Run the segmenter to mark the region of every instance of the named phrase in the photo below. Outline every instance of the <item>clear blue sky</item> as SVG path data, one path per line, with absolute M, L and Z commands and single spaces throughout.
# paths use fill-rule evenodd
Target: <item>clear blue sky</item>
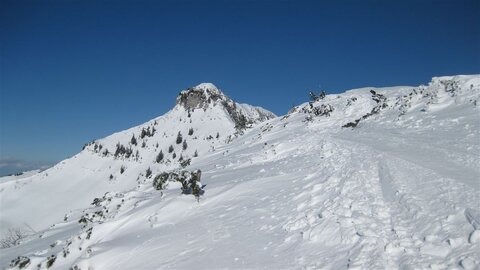
M 136 125 L 163 114 L 171 108 L 179 91 L 202 82 L 212 82 L 237 101 L 262 106 L 278 114 L 285 114 L 291 106 L 306 101 L 308 91 L 321 88 L 333 93 L 364 86 L 408 85 L 426 84 L 432 76 L 480 73 L 480 1 L 220 1 L 16 1 L 0 0 L 0 174 L 56 162 L 77 153 L 84 143 Z

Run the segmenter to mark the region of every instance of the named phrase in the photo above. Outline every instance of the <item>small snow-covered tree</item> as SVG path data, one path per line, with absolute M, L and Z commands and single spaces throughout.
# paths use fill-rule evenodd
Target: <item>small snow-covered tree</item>
M 175 150 L 174 149 L 173 145 L 170 145 L 168 151 L 170 153 L 171 153 Z
M 148 178 L 152 175 L 152 170 L 151 172 L 150 166 L 146 171 L 145 177 Z
M 159 163 L 163 160 L 164 156 L 163 151 L 160 151 L 156 158 L 156 162 Z
M 161 190 L 165 189 L 167 182 L 168 181 L 170 177 L 169 173 L 164 172 L 158 175 L 154 178 L 153 185 L 156 190 Z
M 146 136 L 146 132 L 144 128 L 142 128 L 140 136 L 141 140 L 142 139 Z
M 183 139 L 180 130 L 177 135 L 176 142 L 176 144 L 178 144 L 182 143 Z
M 186 140 L 184 140 L 182 146 L 183 150 L 186 150 L 188 146 Z
M 132 135 L 131 141 L 130 141 L 132 145 L 137 145 L 137 141 L 135 137 L 135 135 Z
M 190 128 L 188 134 L 188 135 L 192 136 L 190 135 L 193 135 L 194 131 L 193 128 Z

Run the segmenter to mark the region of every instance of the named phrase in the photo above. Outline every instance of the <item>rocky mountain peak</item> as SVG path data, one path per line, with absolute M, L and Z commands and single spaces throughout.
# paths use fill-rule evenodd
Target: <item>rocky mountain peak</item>
M 223 94 L 214 84 L 210 83 L 202 83 L 196 86 L 192 87 L 185 90 L 181 91 L 177 97 L 176 104 L 181 106 L 188 110 L 192 110 L 201 108 L 205 109 L 213 102 L 215 103 L 220 100 L 223 101 L 231 100 Z
M 238 104 L 227 96 L 212 83 L 202 83 L 196 86 L 192 87 L 185 90 L 181 91 L 177 97 L 176 104 L 189 112 L 195 111 L 197 109 L 202 109 L 206 111 L 209 107 L 221 106 L 230 117 L 235 124 L 236 128 L 239 130 L 246 128 L 247 126 L 257 122 L 261 122 L 276 117 L 274 114 L 262 108 L 243 104 Z

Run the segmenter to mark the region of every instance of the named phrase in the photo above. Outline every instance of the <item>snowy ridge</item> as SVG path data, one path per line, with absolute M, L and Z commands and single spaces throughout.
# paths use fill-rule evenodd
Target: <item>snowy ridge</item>
M 75 185 L 77 196 L 90 196 L 87 203 L 64 212 L 61 219 L 51 217 L 53 225 L 46 229 L 35 215 L 28 221 L 39 230 L 22 241 L 20 245 L 2 250 L 0 258 L 3 267 L 19 268 L 84 269 L 313 269 L 477 269 L 480 264 L 480 182 L 480 127 L 478 102 L 480 98 L 480 75 L 433 78 L 428 86 L 359 89 L 336 95 L 329 95 L 296 107 L 289 114 L 263 122 L 224 143 L 212 145 L 209 140 L 189 141 L 185 156 L 192 145 L 206 149 L 184 169 L 202 169 L 202 180 L 207 186 L 199 202 L 192 196 L 181 195 L 177 186 L 173 185 L 159 192 L 152 187 L 152 179 L 144 175 L 144 167 L 150 166 L 154 175 L 162 171 L 177 168 L 179 163 L 151 163 L 154 137 L 148 137 L 146 153 L 140 152 L 140 160 L 104 157 L 90 146 L 72 162 L 68 160 L 41 174 L 2 186 L 2 218 L 15 216 L 25 205 L 16 206 L 14 201 L 4 205 L 4 198 L 15 196 L 38 202 L 34 196 L 54 189 L 58 197 L 52 198 L 51 210 L 60 211 L 68 199 L 60 196 L 69 190 L 57 179 L 55 186 L 47 184 L 58 169 L 65 176 L 77 177 L 79 165 L 91 169 L 93 164 L 99 164 L 96 171 L 81 170 L 88 184 L 81 190 Z M 146 126 L 157 121 L 156 135 L 170 134 L 166 148 L 177 135 L 167 123 L 177 122 L 178 112 L 191 113 L 192 125 L 200 121 L 197 132 L 204 137 L 213 133 L 208 129 L 201 129 L 201 112 L 215 112 L 220 121 L 213 128 L 229 120 L 223 131 L 236 132 L 235 124 L 220 102 L 204 111 L 198 100 L 191 100 L 189 109 L 179 105 L 165 116 L 148 122 Z M 121 138 L 119 134 L 97 141 L 109 149 Z M 139 127 L 121 134 L 127 140 L 140 131 Z M 97 186 L 109 191 L 98 196 L 92 192 Z M 107 175 L 114 170 L 116 179 L 110 182 Z M 118 173 L 120 165 L 127 166 L 123 174 Z M 175 145 L 175 152 L 180 153 L 179 145 Z M 202 90 L 211 89 L 211 85 L 205 85 Z M 134 185 L 127 179 L 137 179 Z M 15 209 L 8 213 L 7 206 Z

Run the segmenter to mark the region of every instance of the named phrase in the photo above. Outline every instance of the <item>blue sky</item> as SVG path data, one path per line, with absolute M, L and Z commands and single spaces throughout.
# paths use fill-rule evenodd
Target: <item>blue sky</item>
M 202 82 L 212 82 L 237 101 L 262 106 L 278 114 L 284 114 L 294 105 L 307 100 L 307 91 L 323 89 L 330 93 L 337 93 L 356 87 L 427 84 L 432 76 L 480 73 L 480 1 L 200 1 L 8 1 L 0 0 L 0 174 L 55 163 L 78 152 L 84 143 L 136 125 L 163 114 L 171 108 L 179 91 Z

